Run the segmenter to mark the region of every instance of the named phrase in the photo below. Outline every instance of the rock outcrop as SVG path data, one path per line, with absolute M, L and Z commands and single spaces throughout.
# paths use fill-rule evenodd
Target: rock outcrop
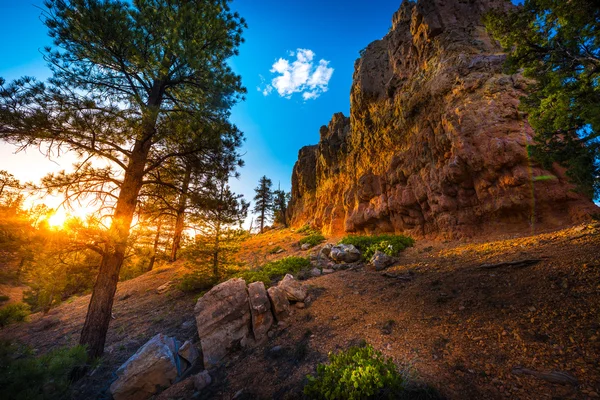
M 484 12 L 496 7 L 510 7 L 510 3 L 502 0 L 421 0 L 414 2 L 405 0 L 393 17 L 391 29 L 385 37 L 368 45 L 356 62 L 351 93 L 351 116 L 335 114 L 328 126 L 321 128 L 319 144 L 301 149 L 292 176 L 291 220 L 294 226 L 310 224 L 328 233 L 355 232 L 404 232 L 416 236 L 456 237 L 556 227 L 584 219 L 598 209 L 591 201 L 573 191 L 561 167 L 545 170 L 528 157 L 527 146 L 532 143 L 533 132 L 524 114 L 518 110 L 519 99 L 525 94 L 526 83 L 522 75 L 504 75 L 502 68 L 505 57 L 480 22 Z

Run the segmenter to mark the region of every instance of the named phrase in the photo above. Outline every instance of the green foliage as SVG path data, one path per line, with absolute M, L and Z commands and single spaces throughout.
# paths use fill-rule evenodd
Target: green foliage
M 24 321 L 30 313 L 29 305 L 22 303 L 12 303 L 0 308 L 0 329 L 12 323 Z
M 410 237 L 401 235 L 387 235 L 382 235 L 369 236 L 351 235 L 345 237 L 338 243 L 341 244 L 354 245 L 357 249 L 361 251 L 363 259 L 369 260 L 377 250 L 381 251 L 390 256 L 396 256 L 404 249 L 413 245 L 415 240 Z
M 266 286 L 270 286 L 272 281 L 281 278 L 287 274 L 297 275 L 302 270 L 310 268 L 311 264 L 307 258 L 290 256 L 276 261 L 269 262 L 255 271 L 242 271 L 234 276 L 242 278 L 248 283 L 259 281 L 264 282 Z
M 316 376 L 308 376 L 308 382 L 304 389 L 304 394 L 311 399 L 322 399 L 326 400 L 343 399 L 351 400 L 370 399 L 396 399 L 402 396 L 405 386 L 404 377 L 399 372 L 391 359 L 387 359 L 379 352 L 374 350 L 372 346 L 368 345 L 364 347 L 352 347 L 346 351 L 329 355 L 329 364 L 318 364 Z
M 307 235 L 320 234 L 320 231 L 313 229 L 308 225 L 304 225 L 304 226 L 300 228 L 295 232 L 300 234 Z
M 0 295 L 0 302 L 5 302 L 9 300 L 10 298 L 9 296 L 5 295 Z
M 31 351 L 27 348 L 21 348 L 2 341 L 0 345 L 0 387 L 2 387 L 2 398 L 8 400 L 27 400 L 60 399 L 70 398 L 70 374 L 75 368 L 85 366 L 87 358 L 85 348 L 81 346 L 57 349 L 38 357 L 33 356 Z
M 218 283 L 217 278 L 211 273 L 204 273 L 197 271 L 192 272 L 194 273 L 186 274 L 182 277 L 181 281 L 178 286 L 180 290 L 187 292 L 201 292 L 209 290 Z
M 535 131 L 535 145 L 531 147 L 530 154 L 546 168 L 551 168 L 553 162 L 557 162 L 567 168 L 567 174 L 580 191 L 591 197 L 598 196 L 600 189 L 600 84 L 600 31 L 598 23 L 600 19 L 600 8 L 595 0 L 525 0 L 521 7 L 511 8 L 508 12 L 494 11 L 485 16 L 484 21 L 487 28 L 509 54 L 505 66 L 507 72 L 513 74 L 521 71 L 525 77 L 530 78 L 527 89 L 528 95 L 521 100 L 520 109 L 527 113 L 529 122 Z
M 280 189 L 273 191 L 273 201 L 274 221 L 286 227 L 288 226 L 287 215 L 288 204 L 291 198 L 291 193 Z
M 301 245 L 305 244 L 309 244 L 312 248 L 313 247 L 325 241 L 325 237 L 320 233 L 315 233 L 300 239 L 299 244 Z

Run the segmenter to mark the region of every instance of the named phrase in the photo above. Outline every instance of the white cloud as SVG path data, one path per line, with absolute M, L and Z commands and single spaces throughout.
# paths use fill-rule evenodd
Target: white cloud
M 278 75 L 271 80 L 271 83 L 257 88 L 265 97 L 275 91 L 282 97 L 290 99 L 294 93 L 300 93 L 305 101 L 318 98 L 320 95 L 328 90 L 328 83 L 332 76 L 334 69 L 328 66 L 330 62 L 323 59 L 321 59 L 316 67 L 313 61 L 315 54 L 312 50 L 306 49 L 299 49 L 287 53 L 291 57 L 296 57 L 295 61 L 288 60 L 283 58 L 278 59 L 272 66 L 270 72 Z

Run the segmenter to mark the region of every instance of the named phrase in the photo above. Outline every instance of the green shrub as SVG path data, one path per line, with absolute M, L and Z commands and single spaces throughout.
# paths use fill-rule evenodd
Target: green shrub
M 309 244 L 312 248 L 313 247 L 325 241 L 325 237 L 321 234 L 320 233 L 316 233 L 305 237 L 300 240 L 299 243 L 301 245 L 305 244 Z
M 408 247 L 411 247 L 414 243 L 414 239 L 401 235 L 384 235 L 364 236 L 353 235 L 344 237 L 339 243 L 340 244 L 354 245 L 362 254 L 364 260 L 369 260 L 377 250 L 381 251 L 391 256 L 396 256 L 403 250 Z
M 243 278 L 248 283 L 259 281 L 264 282 L 266 286 L 270 286 L 271 282 L 284 276 L 288 273 L 294 275 L 298 274 L 301 270 L 310 268 L 311 264 L 307 258 L 290 256 L 279 260 L 270 262 L 256 270 L 244 271 L 234 274 L 235 277 Z
M 396 399 L 401 396 L 405 386 L 404 377 L 398 371 L 391 359 L 387 359 L 379 352 L 374 350 L 372 346 L 368 345 L 364 347 L 352 347 L 346 351 L 329 355 L 329 364 L 318 364 L 316 376 L 307 376 L 308 382 L 304 389 L 304 393 L 308 398 L 329 400 L 340 399 L 354 400 L 365 399 Z
M 0 387 L 2 387 L 2 398 L 7 400 L 56 399 L 70 398 L 70 375 L 74 368 L 85 366 L 87 358 L 85 348 L 81 346 L 57 349 L 38 357 L 33 356 L 31 350 L 27 348 L 19 348 L 3 341 L 0 345 Z
M 187 274 L 183 276 L 181 281 L 178 286 L 180 290 L 187 292 L 205 291 L 209 290 L 218 283 L 217 279 L 213 274 L 196 271 L 195 272 Z
M 300 228 L 295 232 L 302 234 L 309 234 L 313 232 L 314 232 L 310 227 L 309 225 L 304 225 L 304 226 Z
M 9 296 L 5 295 L 0 295 L 0 302 L 5 302 L 9 300 L 10 299 Z
M 30 313 L 30 309 L 28 305 L 23 303 L 12 303 L 14 304 L 9 304 L 0 309 L 0 329 L 12 323 L 24 321 Z

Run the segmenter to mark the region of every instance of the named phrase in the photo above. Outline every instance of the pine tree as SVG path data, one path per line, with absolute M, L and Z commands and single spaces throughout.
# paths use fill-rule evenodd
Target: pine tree
M 521 6 L 510 7 L 508 11 L 495 11 L 488 14 L 485 19 L 486 26 L 507 52 L 506 71 L 512 74 L 522 72 L 524 76 L 531 79 L 528 89 L 528 96 L 522 99 L 520 108 L 527 113 L 529 122 L 535 131 L 536 145 L 531 148 L 532 155 L 548 169 L 554 161 L 568 168 L 567 174 L 582 192 L 593 198 L 600 194 L 600 11 L 597 0 L 525 0 Z
M 253 211 L 257 214 L 256 221 L 260 229 L 260 233 L 263 233 L 265 224 L 270 220 L 273 210 L 273 193 L 271 189 L 272 185 L 272 181 L 264 175 L 259 181 L 259 185 L 255 189 L 256 194 L 254 198 L 255 204 Z
M 273 192 L 274 198 L 274 214 L 275 222 L 283 225 L 286 227 L 288 226 L 287 215 L 287 206 L 289 202 L 291 195 L 288 191 L 287 193 L 279 188 Z
M 130 230 L 140 192 L 150 174 L 172 159 L 202 150 L 172 143 L 195 143 L 194 138 L 206 134 L 241 136 L 238 130 L 212 129 L 206 131 L 205 126 L 228 125 L 229 110 L 245 92 L 239 76 L 232 72 L 226 60 L 237 52 L 245 22 L 238 14 L 230 11 L 227 0 L 163 0 L 126 2 L 113 0 L 47 0 L 43 18 L 56 47 L 46 49 L 46 58 L 52 71 L 52 78 L 45 84 L 30 78 L 22 78 L 7 85 L 0 77 L 0 139 L 22 147 L 48 145 L 49 152 L 70 150 L 83 157 L 72 173 L 61 173 L 43 182 L 50 189 L 62 191 L 68 200 L 77 200 L 93 194 L 106 207 L 111 206 L 112 221 L 107 242 L 100 252 L 102 259 L 80 339 L 92 358 L 99 357 L 103 351 L 119 274 L 126 253 Z M 107 167 L 100 167 L 90 160 L 102 159 Z

